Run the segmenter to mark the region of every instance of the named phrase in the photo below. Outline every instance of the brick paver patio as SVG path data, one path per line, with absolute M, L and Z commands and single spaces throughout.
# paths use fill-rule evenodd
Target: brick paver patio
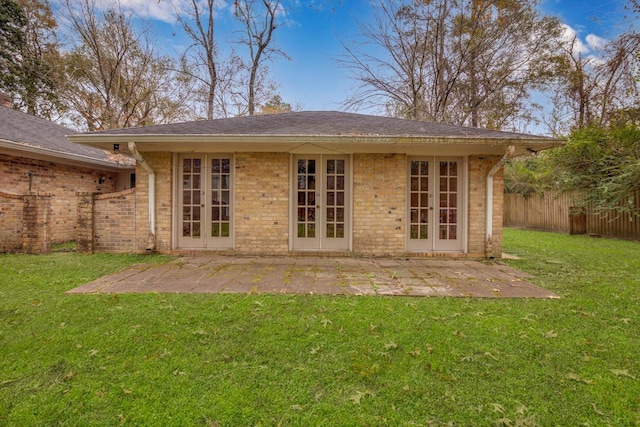
M 285 257 L 235 257 L 215 256 L 181 257 L 164 264 L 141 264 L 132 266 L 118 273 L 104 277 L 74 289 L 67 293 L 123 293 L 146 292 L 197 293 L 279 293 L 302 294 L 437 296 L 505 298 L 558 298 L 555 294 L 527 282 L 531 276 L 500 263 L 484 263 L 477 261 L 457 260 L 361 258 Z

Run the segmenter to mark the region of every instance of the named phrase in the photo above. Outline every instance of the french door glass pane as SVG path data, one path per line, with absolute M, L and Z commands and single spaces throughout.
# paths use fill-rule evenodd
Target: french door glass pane
M 438 233 L 440 240 L 453 240 L 457 239 L 458 223 L 457 207 L 458 187 L 458 165 L 456 161 L 441 161 L 439 166 L 440 168 L 440 181 L 439 204 L 440 209 Z
M 345 160 L 339 159 L 329 159 L 326 163 L 326 172 L 325 176 L 326 182 L 326 216 L 325 218 L 326 230 L 325 238 L 345 238 L 344 210 L 345 204 Z
M 211 165 L 211 237 L 229 237 L 230 229 L 230 217 L 229 213 L 231 201 L 230 186 L 230 158 L 211 158 Z
M 183 169 L 182 173 L 183 193 L 182 199 L 183 203 L 183 212 L 182 225 L 183 237 L 199 237 L 201 228 L 200 205 L 200 197 L 202 189 L 201 184 L 201 160 L 196 158 L 184 158 L 182 165 Z
M 410 211 L 409 238 L 416 240 L 424 240 L 429 238 L 428 228 L 430 201 L 431 195 L 429 192 L 429 161 L 410 161 Z
M 316 195 L 315 191 L 316 185 L 316 160 L 312 159 L 299 159 L 297 164 L 298 174 L 297 205 L 297 237 L 304 238 L 314 238 L 316 233 Z

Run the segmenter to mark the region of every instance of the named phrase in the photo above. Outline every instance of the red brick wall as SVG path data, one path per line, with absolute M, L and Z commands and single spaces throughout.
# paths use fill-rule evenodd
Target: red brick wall
M 22 248 L 23 217 L 24 201 L 22 196 L 3 192 L 0 191 L 0 253 L 9 252 L 20 252 Z
M 85 168 L 60 164 L 48 161 L 37 160 L 0 154 L 0 190 L 17 194 L 25 194 L 29 191 L 52 194 L 50 223 L 51 227 L 51 243 L 57 243 L 75 240 L 77 216 L 76 192 L 88 192 L 109 193 L 117 190 L 118 173 L 93 170 Z M 31 190 L 29 186 L 29 173 L 31 173 Z
M 49 252 L 51 247 L 51 194 L 33 193 L 22 195 L 0 192 L 0 253 L 13 252 L 36 254 Z

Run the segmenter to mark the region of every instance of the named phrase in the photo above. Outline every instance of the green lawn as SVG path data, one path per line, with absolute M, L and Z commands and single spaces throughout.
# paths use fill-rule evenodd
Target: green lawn
M 0 425 L 19 426 L 58 425 L 156 425 L 161 426 L 386 425 L 640 426 L 640 243 L 514 230 L 505 230 L 505 251 L 523 258 L 509 264 L 535 275 L 533 282 L 560 294 L 561 300 L 497 300 L 393 297 L 348 297 L 296 295 L 64 295 L 64 291 L 135 262 L 163 262 L 163 257 L 96 255 L 58 253 L 44 256 L 0 255 Z

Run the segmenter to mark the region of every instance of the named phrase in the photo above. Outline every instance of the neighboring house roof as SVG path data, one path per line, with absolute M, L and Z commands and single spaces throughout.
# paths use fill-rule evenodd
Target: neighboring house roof
M 135 166 L 134 160 L 121 154 L 114 155 L 102 149 L 84 146 L 70 142 L 65 136 L 76 133 L 75 131 L 47 120 L 6 107 L 0 105 L 0 150 L 19 156 L 57 161 L 64 163 L 83 164 L 88 167 L 97 167 L 115 169 L 129 169 Z
M 146 150 L 171 151 L 189 151 L 195 149 L 197 143 L 201 148 L 203 143 L 234 143 L 228 149 L 242 150 L 242 144 L 253 150 L 264 149 L 268 151 L 291 150 L 292 144 L 308 143 L 337 144 L 346 149 L 348 145 L 353 152 L 371 149 L 372 143 L 379 147 L 383 144 L 396 146 L 457 144 L 461 146 L 482 145 L 495 148 L 499 152 L 498 146 L 517 145 L 535 151 L 561 145 L 561 141 L 553 138 L 428 122 L 331 111 L 310 111 L 268 115 L 248 116 L 122 129 L 71 135 L 70 140 L 84 144 L 105 147 L 112 143 L 135 142 Z

